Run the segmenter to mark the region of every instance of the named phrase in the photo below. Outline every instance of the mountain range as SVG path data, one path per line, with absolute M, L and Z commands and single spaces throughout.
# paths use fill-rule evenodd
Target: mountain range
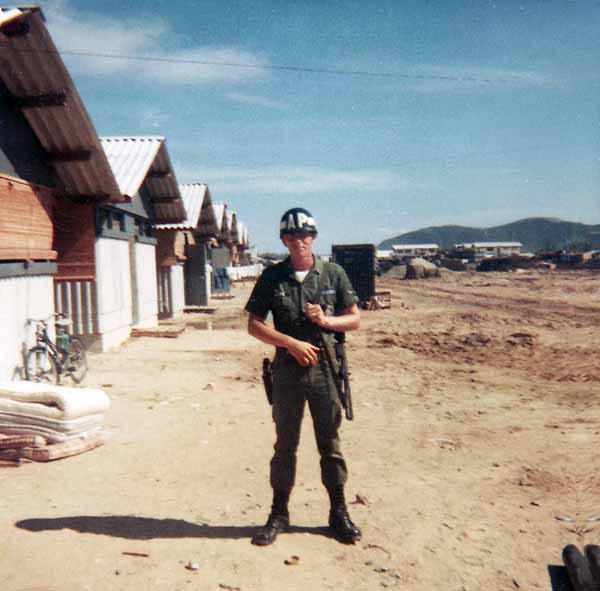
M 434 243 L 443 249 L 450 249 L 456 244 L 472 242 L 521 242 L 523 246 L 520 252 L 535 252 L 546 250 L 575 249 L 579 250 L 600 249 L 600 224 L 593 225 L 564 221 L 557 218 L 539 217 L 530 217 L 506 224 L 487 228 L 480 228 L 452 225 L 429 227 L 399 235 L 382 241 L 377 248 L 381 250 L 390 249 L 393 244 L 425 244 Z

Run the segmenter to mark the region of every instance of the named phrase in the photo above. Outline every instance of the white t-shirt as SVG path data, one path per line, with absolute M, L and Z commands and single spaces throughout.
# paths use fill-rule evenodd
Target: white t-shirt
M 298 281 L 298 282 L 302 283 L 309 272 L 309 270 L 305 270 L 307 271 L 296 271 L 294 272 L 295 276 Z

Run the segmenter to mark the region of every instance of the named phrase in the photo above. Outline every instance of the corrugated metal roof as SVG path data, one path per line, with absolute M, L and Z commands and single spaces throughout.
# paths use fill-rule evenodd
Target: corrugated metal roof
M 221 237 L 228 242 L 231 242 L 231 232 L 232 224 L 231 215 L 227 208 L 227 204 L 224 205 L 224 211 L 222 221 L 222 226 L 221 228 L 222 232 Z
M 180 185 L 180 192 L 182 196 L 187 215 L 186 220 L 189 225 L 195 229 L 198 224 L 205 197 L 208 191 L 208 185 L 201 183 L 190 184 Z M 216 225 L 216 217 L 215 219 L 215 227 Z
M 467 248 L 490 247 L 519 247 L 524 246 L 519 242 L 470 242 L 468 243 L 463 243 L 453 245 L 457 248 Z
M 236 212 L 228 212 L 228 218 L 230 233 L 230 238 L 234 244 L 239 244 L 239 232 Z
M 239 221 L 237 222 L 238 236 L 238 243 L 240 246 L 244 246 L 243 241 L 245 226 L 243 222 Z
M 408 243 L 406 244 L 393 244 L 392 247 L 393 250 L 404 249 L 437 249 L 439 248 L 438 244 L 431 243 L 427 244 L 412 244 Z
M 0 13 L 0 33 L 2 66 L 0 70 L 0 77 L 17 102 L 21 102 L 21 110 L 44 150 L 48 152 L 52 161 L 59 189 L 66 195 L 115 201 L 124 201 L 101 146 L 95 129 L 63 61 L 44 23 L 44 17 L 39 7 L 2 9 Z
M 121 191 L 125 195 L 130 198 L 138 192 L 157 155 L 164 137 L 100 137 L 102 147 L 107 157 Z
M 214 209 L 217 222 L 220 231 L 222 229 L 223 219 L 223 215 L 225 212 L 225 205 L 221 203 L 214 203 L 213 205 L 213 209 Z
M 0 7 L 0 27 L 4 25 L 13 20 L 18 18 L 24 14 L 23 10 L 16 8 L 4 8 Z
M 217 223 L 219 229 L 219 233 L 217 238 L 223 240 L 228 241 L 230 240 L 229 233 L 229 228 L 227 218 L 227 208 L 225 204 L 217 203 L 212 205 L 215 212 Z
M 239 235 L 238 243 L 241 247 L 246 248 L 249 246 L 248 241 L 248 228 L 246 224 L 238 220 L 238 237 Z
M 152 199 L 157 223 L 176 223 L 185 221 L 186 214 L 174 171 L 166 147 L 166 141 L 164 137 L 137 136 L 114 136 L 100 138 L 101 143 L 122 193 L 131 199 L 140 189 L 144 185 Z
M 179 184 L 180 191 L 186 212 L 186 218 L 184 222 L 180 224 L 164 224 L 156 225 L 157 229 L 179 229 L 177 230 L 189 229 L 194 230 L 203 236 L 207 236 L 216 237 L 219 233 L 219 229 L 209 189 L 205 183 Z
M 213 207 L 211 194 L 209 189 L 207 186 L 202 204 L 199 221 L 196 225 L 196 230 L 200 235 L 214 237 L 218 236 L 219 232 L 219 227 L 218 227 L 216 214 Z

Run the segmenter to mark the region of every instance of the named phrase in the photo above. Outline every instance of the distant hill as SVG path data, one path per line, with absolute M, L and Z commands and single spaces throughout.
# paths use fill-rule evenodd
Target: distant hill
M 407 233 L 385 240 L 378 245 L 378 249 L 390 249 L 393 244 L 413 244 L 436 243 L 442 248 L 449 249 L 455 244 L 469 242 L 484 242 L 517 241 L 523 243 L 522 252 L 534 252 L 544 250 L 555 250 L 568 248 L 576 243 L 579 248 L 600 249 L 600 225 L 589 225 L 580 223 L 563 221 L 556 218 L 533 217 L 524 219 L 507 224 L 488 228 L 477 228 L 453 225 L 430 227 Z

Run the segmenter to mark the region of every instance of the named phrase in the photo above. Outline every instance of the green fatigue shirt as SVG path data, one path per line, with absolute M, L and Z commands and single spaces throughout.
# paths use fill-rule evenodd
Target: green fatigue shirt
M 326 263 L 315 256 L 312 267 L 302 283 L 297 281 L 289 257 L 282 262 L 267 268 L 259 278 L 245 307 L 246 311 L 264 320 L 271 311 L 275 329 L 292 337 L 317 344 L 316 325 L 306 319 L 304 311 L 306 303 L 320 303 L 327 315 L 340 315 L 359 300 L 343 268 L 334 263 Z M 316 301 L 320 283 L 322 287 L 320 299 Z M 332 332 L 323 330 L 324 335 Z M 320 281 L 323 274 L 324 280 Z

